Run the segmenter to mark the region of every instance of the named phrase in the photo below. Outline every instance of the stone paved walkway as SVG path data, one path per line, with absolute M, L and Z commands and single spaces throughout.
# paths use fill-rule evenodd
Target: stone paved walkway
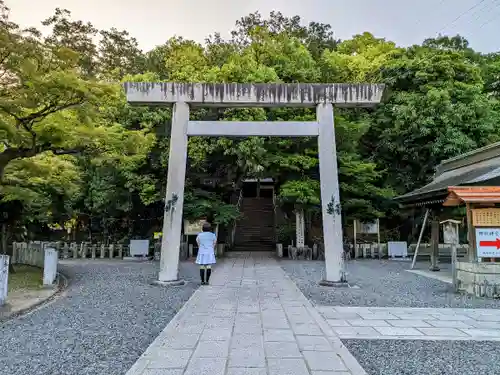
M 349 352 L 331 328 L 274 260 L 266 254 L 246 254 L 231 257 L 218 264 L 213 273 L 210 286 L 201 286 L 127 373 L 127 375 L 323 375 L 362 375 L 367 374 Z
M 496 309 L 433 308 L 359 307 L 341 307 L 319 306 L 318 310 L 327 321 L 334 332 L 342 339 L 360 338 L 365 339 L 399 339 L 422 340 L 451 340 L 500 341 L 500 310 Z

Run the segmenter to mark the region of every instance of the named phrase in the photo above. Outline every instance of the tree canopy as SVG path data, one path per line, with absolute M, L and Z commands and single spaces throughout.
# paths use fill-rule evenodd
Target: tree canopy
M 274 11 L 266 18 L 255 12 L 237 21 L 230 38 L 225 41 L 218 32 L 208 36 L 203 44 L 175 36 L 150 51 L 142 51 L 134 38 L 125 30 L 99 30 L 89 22 L 74 20 L 68 10 L 56 9 L 54 15 L 40 22 L 51 31 L 44 36 L 35 28 L 24 29 L 10 20 L 8 8 L 0 2 L 0 208 L 10 216 L 11 227 L 28 226 L 39 235 L 56 226 L 81 233 L 118 238 L 151 232 L 162 220 L 167 171 L 171 109 L 165 108 L 129 107 L 120 85 L 125 81 L 234 82 L 335 82 L 339 83 L 382 82 L 388 86 L 384 103 L 374 110 L 336 110 L 335 120 L 342 206 L 345 220 L 354 218 L 371 219 L 395 215 L 390 198 L 428 182 L 436 164 L 445 159 L 500 139 L 500 53 L 484 55 L 473 50 L 462 36 L 430 38 L 415 46 L 405 47 L 366 32 L 346 40 L 336 40 L 331 25 L 314 22 L 305 25 L 299 16 L 287 17 Z M 245 178 L 274 178 L 283 210 L 298 205 L 311 212 L 317 211 L 320 201 L 316 139 L 252 137 L 241 139 L 193 137 L 189 139 L 185 213 L 187 219 L 208 216 L 217 223 L 226 224 L 239 216 L 232 195 Z M 196 109 L 190 116 L 202 120 L 276 120 L 311 121 L 316 117 L 314 111 L 307 109 Z M 216 185 L 204 183 L 207 178 L 217 179 Z

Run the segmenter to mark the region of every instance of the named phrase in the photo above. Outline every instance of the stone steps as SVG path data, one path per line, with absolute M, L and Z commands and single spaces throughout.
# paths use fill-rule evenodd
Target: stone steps
M 274 223 L 274 211 L 272 199 L 262 198 L 243 198 L 240 207 L 242 215 L 241 219 L 237 222 L 235 241 L 235 250 L 240 251 L 272 251 L 274 248 L 274 238 L 275 234 Z

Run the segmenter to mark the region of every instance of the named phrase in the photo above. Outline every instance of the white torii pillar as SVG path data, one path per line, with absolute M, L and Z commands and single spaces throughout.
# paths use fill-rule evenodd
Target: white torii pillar
M 317 105 L 317 119 L 319 127 L 318 146 L 318 153 L 320 177 L 323 236 L 325 255 L 325 260 L 326 274 L 325 279 L 320 282 L 321 285 L 328 286 L 341 286 L 346 285 L 346 278 L 344 268 L 342 222 L 341 213 L 336 146 L 333 107 L 331 103 L 324 103 Z
M 318 137 L 318 146 L 326 271 L 325 279 L 320 284 L 330 286 L 342 286 L 347 284 L 343 270 L 343 256 L 342 225 L 339 190 L 333 107 L 372 107 L 380 102 L 385 85 L 367 84 L 215 84 L 193 83 L 125 83 L 128 103 L 139 105 L 173 105 L 172 127 L 170 143 L 168 176 L 166 192 L 160 267 L 157 284 L 178 285 L 184 283 L 179 278 L 178 270 L 183 212 L 183 205 L 187 152 L 188 136 L 220 136 L 237 137 L 260 136 L 295 137 L 314 136 Z M 189 106 L 222 107 L 316 107 L 317 120 L 312 122 L 267 122 L 189 121 Z

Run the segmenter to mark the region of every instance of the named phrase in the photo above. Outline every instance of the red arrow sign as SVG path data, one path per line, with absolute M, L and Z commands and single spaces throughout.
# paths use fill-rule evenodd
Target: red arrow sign
M 500 239 L 498 238 L 497 237 L 496 241 L 480 241 L 479 245 L 481 246 L 488 247 L 495 247 L 498 249 L 500 249 Z

